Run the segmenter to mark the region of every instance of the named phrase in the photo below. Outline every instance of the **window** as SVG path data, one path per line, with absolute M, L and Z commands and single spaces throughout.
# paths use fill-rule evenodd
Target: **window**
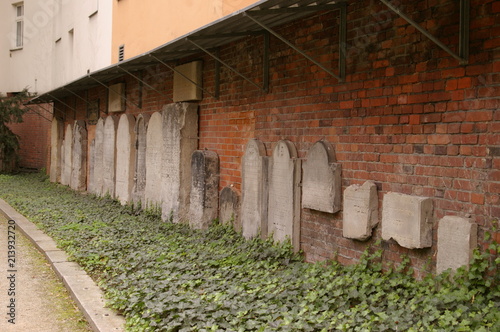
M 23 47 L 24 27 L 24 4 L 22 3 L 17 3 L 15 4 L 14 4 L 16 16 L 15 21 L 15 47 L 17 48 L 21 48 Z

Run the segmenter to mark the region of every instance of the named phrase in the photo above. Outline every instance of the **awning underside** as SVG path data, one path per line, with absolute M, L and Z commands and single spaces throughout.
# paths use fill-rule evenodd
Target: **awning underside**
M 73 96 L 83 99 L 77 92 L 100 86 L 108 88 L 109 82 L 128 74 L 147 85 L 140 77 L 133 74 L 152 65 L 162 64 L 172 70 L 177 71 L 170 63 L 179 59 L 204 52 L 212 57 L 218 65 L 223 65 L 264 91 L 268 91 L 269 57 L 269 35 L 273 35 L 281 41 L 339 81 L 343 81 L 345 75 L 346 53 L 346 38 L 347 0 L 262 0 L 253 5 L 213 22 L 148 52 L 89 74 L 66 85 L 43 94 L 32 99 L 29 103 L 44 103 L 58 101 L 66 105 L 62 100 L 68 96 Z M 275 32 L 272 28 L 294 21 L 320 11 L 339 10 L 339 53 L 338 68 L 328 68 Z M 259 85 L 243 75 L 219 58 L 213 50 L 227 44 L 252 35 L 264 35 L 263 86 Z M 379 0 L 386 6 L 413 26 L 434 43 L 462 64 L 467 63 L 469 50 L 469 20 L 470 0 L 460 0 L 459 44 L 456 52 L 451 49 L 406 15 L 389 0 Z M 218 97 L 218 82 L 214 93 L 207 91 L 211 95 Z
M 307 16 L 319 11 L 328 10 L 336 10 L 345 5 L 346 0 L 271 0 L 262 2 L 232 14 L 165 44 L 151 51 L 91 73 L 61 87 L 42 94 L 32 99 L 29 103 L 44 103 L 58 101 L 82 91 L 100 86 L 123 76 L 128 72 L 133 73 L 160 62 L 168 63 L 192 55 L 202 53 L 206 50 L 212 50 L 216 48 L 238 40 L 247 36 L 262 34 L 266 32 L 266 28 L 272 28 Z

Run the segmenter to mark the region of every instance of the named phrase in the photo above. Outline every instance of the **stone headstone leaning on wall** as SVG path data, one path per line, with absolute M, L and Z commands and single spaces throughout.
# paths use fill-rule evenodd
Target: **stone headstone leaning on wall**
M 193 152 L 198 148 L 198 104 L 194 103 L 176 103 L 163 106 L 162 117 L 162 123 L 163 127 L 162 136 L 162 144 L 160 152 L 162 159 L 161 175 L 162 217 L 164 221 L 170 220 L 173 222 L 185 221 L 188 216 L 191 185 L 192 171 L 191 164 Z
M 104 118 L 99 118 L 96 125 L 95 132 L 93 155 L 93 163 L 90 164 L 90 168 L 93 169 L 93 183 L 90 189 L 92 193 L 98 196 L 103 196 L 103 169 L 104 165 L 103 156 L 104 132 Z
M 156 112 L 151 115 L 147 129 L 146 148 L 146 182 L 144 192 L 144 198 L 145 206 L 149 208 L 160 208 L 162 203 L 162 184 L 161 169 L 163 161 L 161 151 L 163 151 L 163 138 L 162 131 L 163 133 L 162 116 L 160 112 Z
M 224 187 L 220 193 L 219 202 L 219 221 L 223 224 L 232 224 L 235 230 L 241 231 L 240 212 L 240 198 L 236 190 L 232 187 Z
M 61 184 L 66 185 L 70 185 L 71 180 L 72 162 L 72 154 L 73 134 L 73 130 L 72 125 L 68 124 L 66 127 L 64 142 L 64 162 L 62 166 Z
M 88 149 L 86 122 L 81 120 L 75 122 L 73 132 L 72 168 L 70 183 L 70 187 L 75 190 L 83 191 L 87 189 L 87 147 Z
M 248 239 L 258 236 L 263 238 L 267 236 L 268 192 L 268 173 L 269 159 L 266 155 L 265 145 L 259 140 L 253 138 L 247 143 L 242 161 L 242 186 L 241 209 L 241 215 L 240 217 L 243 236 Z
M 122 114 L 119 120 L 116 137 L 116 189 L 115 187 L 116 196 L 123 205 L 132 200 L 132 191 L 134 182 L 135 168 L 135 164 L 136 160 L 135 156 L 136 152 L 135 144 L 136 140 L 134 129 L 135 125 L 135 119 L 133 115 L 127 114 Z
M 439 221 L 437 239 L 437 258 L 436 273 L 440 273 L 448 269 L 455 270 L 462 266 L 468 266 L 473 256 L 473 251 L 477 246 L 477 224 L 473 222 L 469 219 L 456 216 L 445 216 Z
M 196 229 L 205 229 L 218 217 L 218 197 L 219 175 L 219 159 L 216 152 L 205 150 L 198 150 L 192 153 L 191 163 L 192 177 L 190 197 L 189 220 L 190 226 Z
M 61 161 L 62 157 L 61 153 L 64 128 L 62 121 L 61 121 L 55 117 L 52 119 L 51 132 L 51 149 L 50 172 L 50 182 L 61 182 Z
M 144 192 L 146 184 L 146 165 L 147 131 L 150 115 L 144 114 L 139 114 L 137 117 L 134 130 L 136 139 L 135 146 L 136 150 L 135 157 L 135 170 L 133 191 L 132 198 L 135 203 L 141 202 L 143 206 L 145 205 L 144 196 Z
M 103 184 L 102 195 L 109 194 L 113 198 L 115 198 L 116 164 L 116 137 L 117 121 L 116 117 L 112 116 L 108 116 L 104 123 L 103 148 Z
M 333 146 L 328 141 L 317 141 L 308 151 L 306 160 L 303 164 L 302 195 L 302 207 L 329 213 L 335 213 L 341 210 L 341 165 L 336 163 Z
M 373 228 L 378 224 L 378 201 L 377 188 L 374 182 L 370 181 L 366 181 L 363 185 L 352 185 L 346 188 L 344 192 L 343 207 L 343 236 L 349 238 L 363 241 L 371 237 Z
M 94 193 L 95 189 L 95 177 L 94 173 L 95 159 L 95 138 L 94 138 L 89 145 L 88 162 L 88 180 L 87 191 L 90 193 Z
M 281 242 L 289 238 L 296 252 L 300 249 L 300 193 L 301 164 L 295 147 L 292 142 L 285 140 L 281 140 L 274 147 L 269 169 L 269 192 L 268 215 L 268 230 L 269 234 L 273 234 L 274 240 Z

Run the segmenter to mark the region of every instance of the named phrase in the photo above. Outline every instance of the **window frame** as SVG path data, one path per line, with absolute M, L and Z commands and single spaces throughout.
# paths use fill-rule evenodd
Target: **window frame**
M 14 50 L 22 49 L 24 46 L 24 17 L 25 13 L 24 2 L 16 2 L 18 3 L 13 3 L 15 17 L 14 22 L 15 22 L 14 27 L 15 35 L 13 51 Z

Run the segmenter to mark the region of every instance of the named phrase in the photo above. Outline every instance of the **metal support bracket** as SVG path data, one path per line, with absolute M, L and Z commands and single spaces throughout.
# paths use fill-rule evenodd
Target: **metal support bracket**
M 201 50 L 213 58 L 224 66 L 232 71 L 261 90 L 265 92 L 265 88 L 260 86 L 252 80 L 250 79 L 222 60 L 217 56 L 200 45 L 192 40 L 193 39 L 186 38 L 187 42 L 188 41 Z
M 214 64 L 215 68 L 215 73 L 214 77 L 215 83 L 215 98 L 218 99 L 219 99 L 220 95 L 220 70 L 221 66 L 220 62 L 216 61 L 215 62 Z M 217 48 L 215 52 L 217 57 L 220 57 L 220 48 Z
M 137 104 L 133 102 L 124 96 L 120 95 L 121 98 L 126 102 L 127 102 L 140 109 L 141 108 L 140 105 Z M 109 91 L 111 91 L 111 89 L 105 84 L 93 77 L 89 74 L 90 75 L 86 75 L 104 87 Z
M 269 70 L 270 66 L 269 66 L 270 44 L 270 36 L 268 32 L 267 32 L 265 33 L 264 34 L 264 43 L 263 64 L 263 86 L 265 93 L 269 92 Z
M 347 6 L 344 1 L 339 8 L 340 12 L 339 36 L 339 50 L 340 48 L 339 57 L 339 75 L 342 80 L 344 80 L 346 75 L 346 68 L 347 46 Z
M 470 15 L 470 0 L 460 0 L 460 33 L 459 46 L 460 58 L 464 59 L 464 63 L 467 63 L 469 58 L 469 37 Z
M 468 61 L 469 37 L 469 22 L 470 0 L 460 0 L 460 18 L 459 53 L 458 55 L 416 22 L 414 21 L 400 10 L 393 5 L 389 0 L 379 0 L 386 6 L 405 20 L 447 53 L 456 59 L 462 64 L 466 64 Z
M 345 52 L 342 50 L 345 49 L 346 41 L 345 27 L 346 21 L 345 8 L 345 4 L 334 8 L 341 10 L 340 35 L 339 42 L 340 46 L 339 59 L 339 68 L 340 76 L 336 74 L 298 48 L 286 39 L 264 24 L 258 20 L 251 14 L 247 12 L 242 14 L 247 17 L 255 23 L 274 36 L 301 55 L 311 62 L 336 79 L 341 82 L 343 81 L 345 73 Z M 344 11 L 341 9 L 344 8 Z

